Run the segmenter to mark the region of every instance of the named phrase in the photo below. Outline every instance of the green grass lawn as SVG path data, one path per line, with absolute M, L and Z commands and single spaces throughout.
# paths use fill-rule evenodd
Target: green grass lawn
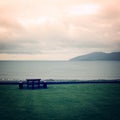
M 30 90 L 25 89 L 21 90 L 18 89 L 18 86 L 14 85 L 0 85 L 0 120 L 120 120 L 120 84 L 67 84 L 65 85 L 48 85 L 48 89 Z

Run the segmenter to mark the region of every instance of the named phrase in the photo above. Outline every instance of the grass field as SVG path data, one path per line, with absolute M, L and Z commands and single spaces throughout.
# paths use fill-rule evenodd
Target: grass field
M 48 89 L 30 90 L 19 90 L 17 85 L 0 85 L 0 120 L 120 120 L 120 84 L 67 84 L 65 85 L 48 85 Z

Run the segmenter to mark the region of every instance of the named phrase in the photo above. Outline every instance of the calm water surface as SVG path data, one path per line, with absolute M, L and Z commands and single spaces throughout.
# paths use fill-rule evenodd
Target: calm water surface
M 120 61 L 81 61 L 77 62 L 69 61 L 0 61 L 0 80 L 23 80 L 28 78 L 32 78 L 51 79 L 55 79 L 74 80 L 85 80 L 104 79 L 120 79 Z

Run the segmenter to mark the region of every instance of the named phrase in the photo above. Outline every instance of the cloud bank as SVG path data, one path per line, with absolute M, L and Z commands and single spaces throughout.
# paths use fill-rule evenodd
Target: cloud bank
M 68 59 L 74 56 L 90 52 L 97 51 L 111 52 L 112 51 L 120 51 L 120 6 L 119 8 L 120 0 L 109 1 L 111 0 L 97 0 L 99 1 L 93 0 L 92 2 L 89 0 L 82 1 L 82 0 L 64 0 L 59 1 L 55 0 L 48 1 L 50 0 L 25 0 L 27 1 L 19 0 L 6 0 L 0 3 L 0 59 L 26 59 L 55 60 L 59 60 L 57 59 L 63 60 Z

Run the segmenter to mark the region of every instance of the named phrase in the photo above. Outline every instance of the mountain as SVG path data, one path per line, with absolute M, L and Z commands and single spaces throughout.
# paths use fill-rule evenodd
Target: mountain
M 113 60 L 120 61 L 120 52 L 104 53 L 105 52 L 92 52 L 94 53 L 90 53 L 85 55 L 78 56 L 71 59 L 69 60 L 71 61 L 75 61 L 88 60 L 88 61 L 91 60 Z

